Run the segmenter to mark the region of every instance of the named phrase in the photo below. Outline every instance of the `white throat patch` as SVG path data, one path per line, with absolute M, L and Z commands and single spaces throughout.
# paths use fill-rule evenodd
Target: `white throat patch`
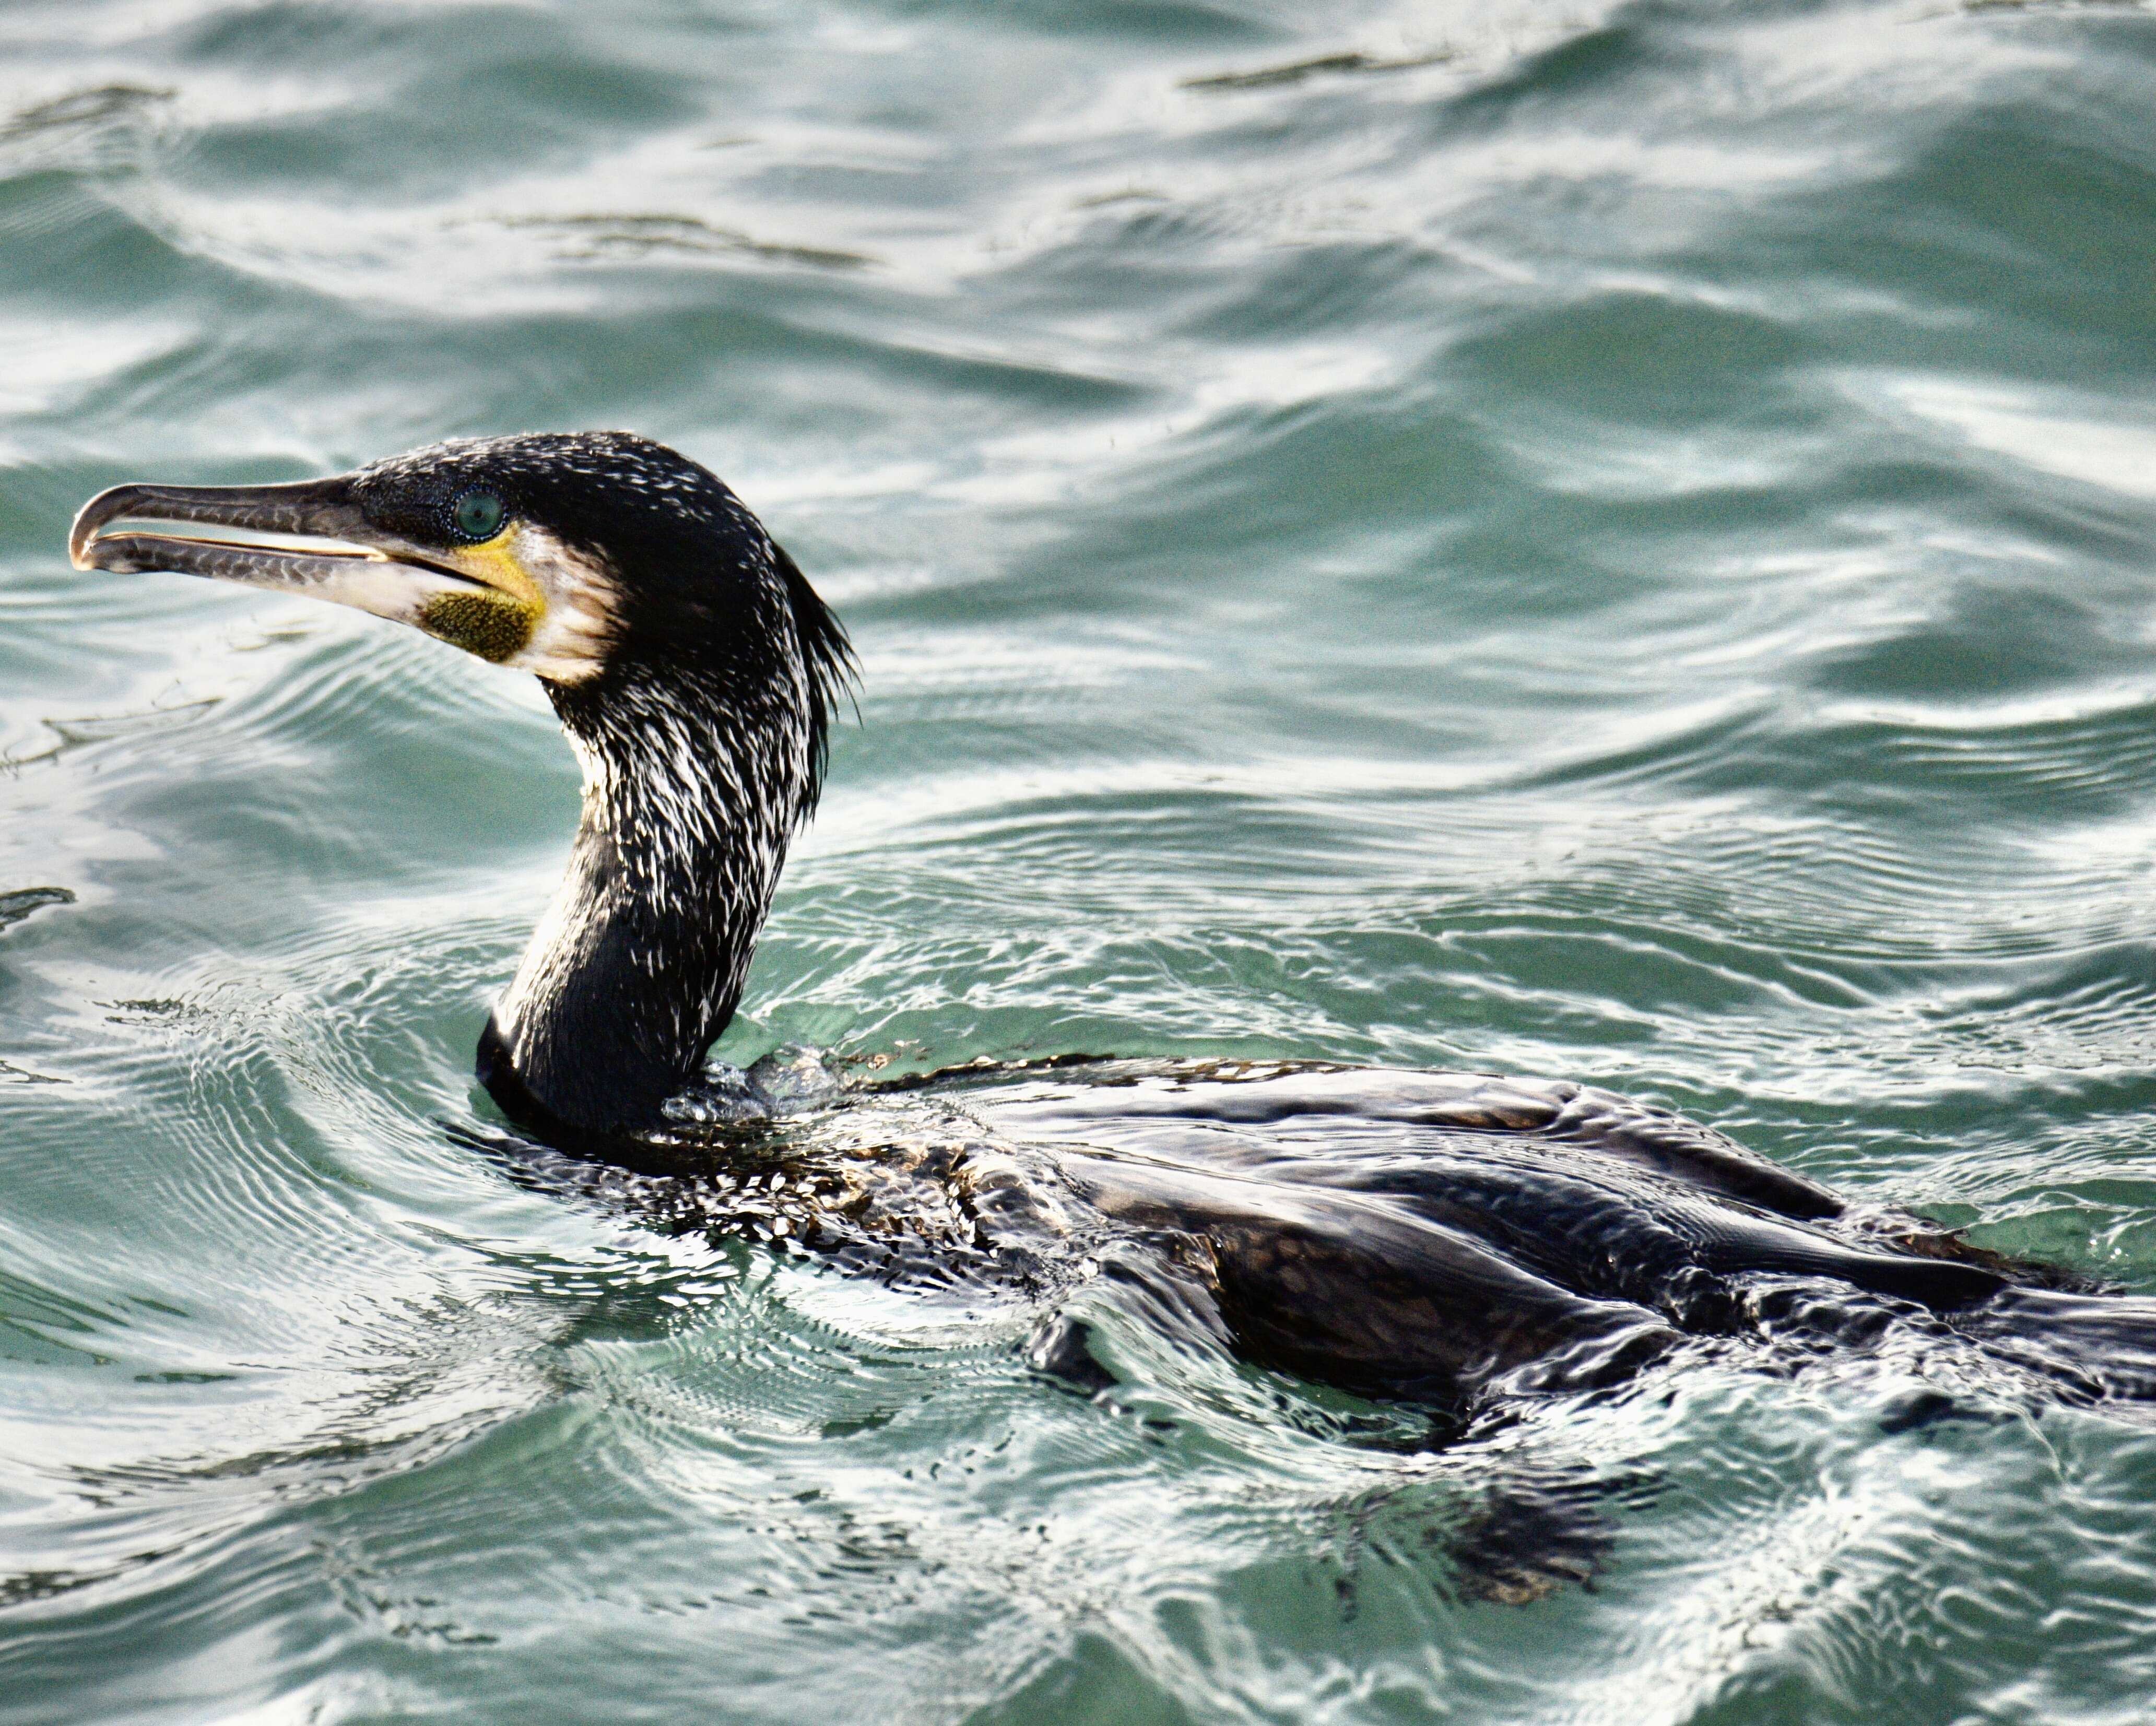
M 555 682 L 572 684 L 595 674 L 603 663 L 614 638 L 621 592 L 613 571 L 601 556 L 568 547 L 545 529 L 528 523 L 518 523 L 511 531 L 507 550 L 538 588 L 544 609 L 525 648 L 503 663 Z

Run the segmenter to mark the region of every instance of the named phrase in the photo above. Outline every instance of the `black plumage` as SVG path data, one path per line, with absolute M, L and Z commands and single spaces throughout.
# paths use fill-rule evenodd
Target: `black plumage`
M 1466 1416 L 1507 1389 L 1602 1383 L 1702 1339 L 1845 1340 L 1909 1325 L 2087 1397 L 2156 1395 L 2156 1307 L 2074 1290 L 2071 1278 L 1991 1255 L 1906 1215 L 1866 1212 L 1691 1122 L 1575 1085 L 1289 1065 L 1004 1069 L 825 1101 L 860 1121 L 829 1136 L 740 1133 L 770 1093 L 707 1084 L 703 1063 L 737 1006 L 790 837 L 818 802 L 832 714 L 852 665 L 843 628 L 747 507 L 705 469 L 649 440 L 611 433 L 447 443 L 326 479 L 265 488 L 120 487 L 85 506 L 71 545 L 84 567 L 176 569 L 352 603 L 540 677 L 585 771 L 583 808 L 563 885 L 481 1037 L 480 1074 L 511 1119 L 581 1160 L 673 1175 L 634 1200 L 672 1227 L 750 1227 L 870 1271 L 930 1283 L 998 1279 L 1053 1294 L 1127 1242 L 1144 1249 L 1173 1309 L 1258 1360 Z M 124 528 L 130 519 L 315 536 L 282 549 Z M 1081 1380 L 1067 1337 L 1040 1356 Z

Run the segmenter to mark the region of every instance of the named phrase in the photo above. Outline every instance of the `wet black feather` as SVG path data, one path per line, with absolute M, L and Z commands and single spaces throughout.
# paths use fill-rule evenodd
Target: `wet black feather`
M 844 629 L 793 561 L 723 481 L 680 453 L 630 433 L 600 432 L 453 441 L 375 464 L 354 475 L 354 494 L 372 519 L 422 545 L 456 545 L 456 502 L 480 488 L 501 499 L 508 522 L 538 527 L 595 570 L 610 593 L 605 655 L 588 675 L 544 685 L 587 770 L 583 814 L 562 891 L 503 1001 L 482 1053 L 482 1075 L 506 1108 L 580 1129 L 629 1129 L 655 1120 L 665 1099 L 692 1080 L 736 1008 L 792 832 L 814 811 L 828 762 L 832 711 L 851 685 L 855 660 Z

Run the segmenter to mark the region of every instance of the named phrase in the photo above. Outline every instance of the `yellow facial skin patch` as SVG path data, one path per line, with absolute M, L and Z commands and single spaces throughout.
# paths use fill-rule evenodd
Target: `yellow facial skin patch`
M 424 632 L 490 663 L 505 663 L 526 649 L 547 609 L 542 588 L 520 561 L 510 543 L 516 535 L 513 525 L 488 541 L 461 550 L 448 561 L 460 572 L 485 585 L 485 592 L 458 591 L 434 594 L 424 602 L 415 621 Z
M 501 664 L 513 658 L 528 645 L 536 621 L 537 611 L 503 594 L 459 592 L 437 594 L 426 602 L 417 619 L 418 627 L 429 634 L 490 662 Z
M 430 634 L 492 663 L 523 668 L 552 681 L 572 684 L 595 674 L 604 663 L 614 636 L 619 593 L 613 573 L 593 555 L 572 548 L 536 523 L 512 518 L 493 539 L 449 552 L 430 551 L 428 556 L 481 586 L 430 593 L 404 617 Z

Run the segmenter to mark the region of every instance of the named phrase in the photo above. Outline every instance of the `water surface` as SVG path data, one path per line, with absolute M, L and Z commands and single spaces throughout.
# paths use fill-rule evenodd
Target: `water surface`
M 865 676 L 724 1055 L 744 1062 L 785 1041 L 927 1064 L 1064 1053 L 1296 1057 L 1569 1075 L 1684 1108 L 1807 1174 L 2138 1289 L 2156 1288 L 2156 19 L 2135 5 L 1355 4 L 1312 12 L 1258 0 L 583 6 L 18 0 L 0 31 L 0 1721 L 1893 1722 L 2141 1720 L 2156 1687 L 2156 1437 L 2111 1414 L 2016 1406 L 1901 1433 L 1880 1424 L 1926 1363 L 1861 1358 L 1791 1378 L 1703 1368 L 1532 1412 L 1518 1452 L 1608 1482 L 1614 1539 L 1599 1585 L 1512 1608 L 1461 1596 L 1442 1539 L 1506 1457 L 1424 1454 L 1399 1414 L 1188 1352 L 1101 1306 L 1120 1391 L 1091 1403 L 1030 1375 L 1015 1350 L 1034 1314 L 911 1300 L 757 1250 L 675 1241 L 511 1181 L 449 1130 L 493 1118 L 468 1077 L 475 1033 L 552 884 L 575 815 L 576 774 L 535 687 L 366 618 L 183 580 L 69 572 L 66 520 L 108 483 L 298 478 L 449 434 L 624 425 L 675 443 L 730 479 L 845 616 Z

